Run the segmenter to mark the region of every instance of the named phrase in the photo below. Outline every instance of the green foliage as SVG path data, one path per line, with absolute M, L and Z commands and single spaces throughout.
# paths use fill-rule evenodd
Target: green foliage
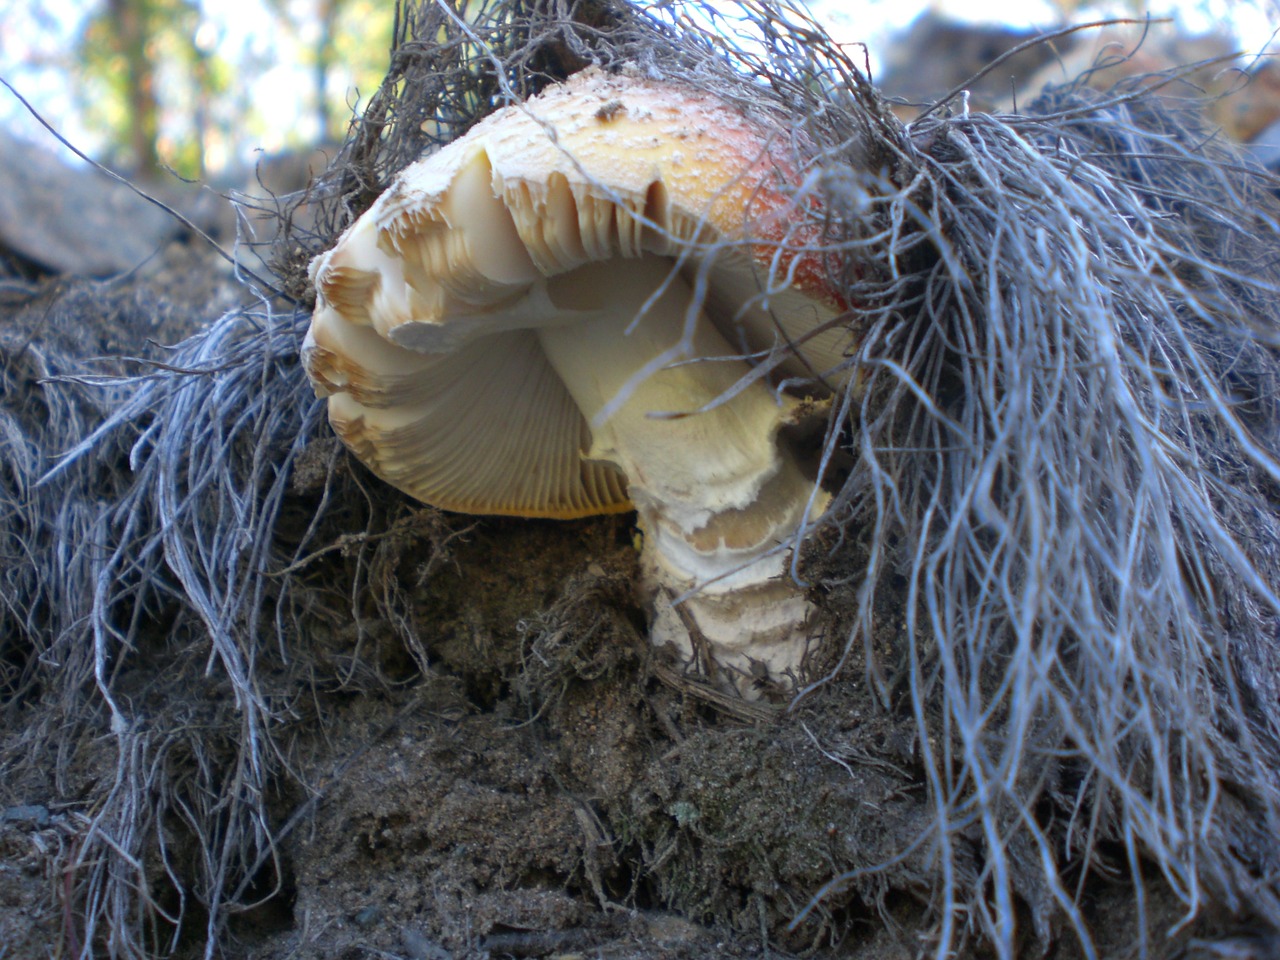
M 272 152 L 339 140 L 345 132 L 357 91 L 375 90 L 386 67 L 395 5 L 381 0 L 311 0 L 305 3 L 265 0 L 257 10 L 246 11 L 253 25 L 236 24 L 241 43 L 233 43 L 213 18 L 213 6 L 193 0 L 100 0 L 86 15 L 75 44 L 76 60 L 72 71 L 77 103 L 84 126 L 104 138 L 108 161 L 146 176 L 166 167 L 185 177 L 204 177 L 236 159 L 249 164 L 254 149 Z
M 78 45 L 78 90 L 86 124 L 108 132 L 114 159 L 124 160 L 139 173 L 154 173 L 157 165 L 177 159 L 180 141 L 199 137 L 189 128 L 174 138 L 166 128 L 162 142 L 161 117 L 162 105 L 190 103 L 199 99 L 198 83 L 204 72 L 197 68 L 201 54 L 192 42 L 199 19 L 199 8 L 185 0 L 110 0 L 86 20 Z M 198 175 L 199 169 L 178 171 Z

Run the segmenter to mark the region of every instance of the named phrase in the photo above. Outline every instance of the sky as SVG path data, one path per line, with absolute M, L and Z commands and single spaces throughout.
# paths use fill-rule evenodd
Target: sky
M 267 152 L 279 151 L 292 139 L 307 139 L 312 114 L 298 105 L 310 94 L 310 76 L 298 65 L 296 45 L 306 39 L 288 35 L 257 0 L 197 0 L 203 16 L 197 41 L 237 59 L 248 56 L 260 63 L 275 63 L 248 94 L 262 122 L 253 132 L 254 144 L 244 135 L 226 150 L 251 154 L 255 146 Z M 65 62 L 85 13 L 102 0 L 0 0 L 0 76 L 10 81 L 71 140 L 91 153 L 101 149 L 103 137 L 82 123 Z M 868 43 L 873 69 L 878 66 L 876 54 L 891 33 L 902 28 L 929 6 L 927 0 L 812 0 L 811 9 L 839 41 Z M 1174 10 L 1185 30 L 1202 33 L 1231 18 L 1242 46 L 1254 52 L 1271 39 L 1271 21 L 1280 26 L 1280 16 L 1273 11 L 1280 0 L 1257 0 L 1274 5 L 1271 17 L 1259 11 L 1259 6 L 1226 0 L 1196 0 L 1195 4 L 1173 0 L 1148 0 L 1154 14 Z M 936 0 L 934 8 L 961 19 L 1023 27 L 1053 24 L 1057 9 L 1043 0 Z M 50 137 L 7 91 L 0 89 L 0 124 L 22 136 L 53 145 Z M 235 160 L 252 165 L 253 156 L 213 156 L 211 169 Z M 343 89 L 340 77 L 333 96 L 350 102 L 356 91 Z M 305 10 L 311 0 L 291 0 L 298 11 Z M 340 100 L 335 109 L 346 109 Z

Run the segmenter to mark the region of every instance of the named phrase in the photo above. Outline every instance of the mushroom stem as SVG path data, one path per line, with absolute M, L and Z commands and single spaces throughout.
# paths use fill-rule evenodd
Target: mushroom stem
M 574 324 L 539 329 L 538 337 L 547 357 L 590 423 L 612 402 L 617 409 L 593 430 L 588 459 L 612 463 L 625 475 L 644 536 L 642 559 L 646 586 L 655 604 L 653 638 L 658 644 L 673 643 L 684 657 L 709 670 L 720 667 L 738 690 L 750 694 L 757 679 L 796 674 L 805 653 L 811 607 L 787 571 L 788 552 L 778 548 L 796 533 L 811 508 L 820 513 L 828 498 L 804 474 L 777 436 L 794 403 L 758 380 L 730 395 L 749 368 L 692 302 L 693 292 L 667 259 L 648 257 L 592 264 L 546 281 L 546 297 Z M 638 374 L 675 347 L 681 358 L 634 383 Z

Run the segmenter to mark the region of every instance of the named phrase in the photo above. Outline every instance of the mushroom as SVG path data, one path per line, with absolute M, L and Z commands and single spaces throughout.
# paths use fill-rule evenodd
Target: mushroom
M 465 513 L 567 518 L 636 509 L 643 537 L 642 570 L 654 613 L 652 635 L 750 695 L 763 677 L 789 683 L 806 651 L 812 608 L 790 576 L 786 545 L 829 500 L 780 435 L 801 402 L 777 389 L 746 357 L 767 357 L 781 376 L 809 378 L 841 366 L 847 343 L 836 319 L 844 307 L 827 286 L 810 218 L 798 217 L 787 187 L 796 180 L 790 148 L 767 126 L 687 85 L 587 70 L 519 106 L 499 110 L 459 140 L 411 165 L 311 268 L 318 301 L 303 349 L 303 361 L 338 436 L 379 476 L 423 502 Z

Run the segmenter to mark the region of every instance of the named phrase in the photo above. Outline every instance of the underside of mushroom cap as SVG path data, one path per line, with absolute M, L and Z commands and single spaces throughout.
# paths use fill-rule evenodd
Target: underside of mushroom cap
M 329 394 L 329 418 L 334 430 L 359 459 L 387 482 L 420 500 L 455 512 L 567 519 L 630 510 L 625 480 L 614 466 L 583 458 L 591 442 L 591 431 L 556 373 L 543 357 L 533 333 L 520 332 L 477 340 L 448 355 L 423 355 L 393 347 L 368 329 L 353 328 L 332 311 L 313 320 L 307 363 L 314 380 L 332 382 L 335 370 L 346 374 L 346 386 Z M 374 352 L 394 351 L 403 365 L 393 371 L 376 366 Z

